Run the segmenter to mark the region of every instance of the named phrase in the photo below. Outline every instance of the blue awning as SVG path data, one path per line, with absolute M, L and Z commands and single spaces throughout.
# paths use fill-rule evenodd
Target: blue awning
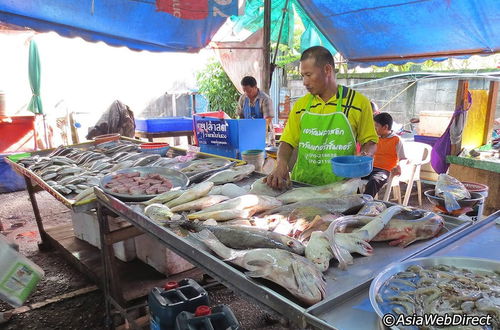
M 102 41 L 113 46 L 124 46 L 136 50 L 182 52 L 195 52 L 207 45 L 216 32 L 229 16 L 238 14 L 238 0 L 121 0 L 107 0 L 103 1 L 89 0 L 70 1 L 66 0 L 24 0 L 22 1 L 0 1 L 0 21 L 15 25 L 28 27 L 41 32 L 54 31 L 65 37 L 80 37 L 88 41 Z
M 440 59 L 452 56 L 477 55 L 493 54 L 500 51 L 500 0 L 411 0 L 298 0 L 320 30 L 331 42 L 336 49 L 353 65 L 377 65 L 381 66 L 391 63 L 419 62 L 429 59 Z

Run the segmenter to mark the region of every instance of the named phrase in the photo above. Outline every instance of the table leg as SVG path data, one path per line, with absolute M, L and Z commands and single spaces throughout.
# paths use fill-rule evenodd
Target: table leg
M 41 241 L 38 246 L 41 251 L 50 250 L 50 243 L 48 239 L 46 231 L 44 229 L 42 220 L 38 206 L 33 186 L 30 178 L 24 176 L 26 183 L 27 189 L 32 206 L 39 233 L 40 235 Z
M 191 135 L 187 135 L 188 144 L 191 145 L 193 145 L 192 140 L 192 136 Z

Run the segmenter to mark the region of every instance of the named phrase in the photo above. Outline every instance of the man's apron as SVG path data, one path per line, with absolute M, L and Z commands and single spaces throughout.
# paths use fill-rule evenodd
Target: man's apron
M 247 119 L 264 118 L 262 112 L 260 108 L 260 99 L 257 99 L 254 105 L 252 106 L 248 97 L 246 97 L 243 106 L 244 118 Z
M 329 114 L 320 114 L 310 112 L 310 107 L 314 96 L 312 95 L 300 120 L 300 132 L 298 152 L 298 157 L 292 172 L 292 180 L 315 185 L 324 185 L 344 179 L 332 173 L 331 158 L 336 156 L 351 155 L 355 154 L 356 142 L 350 123 L 342 110 L 342 96 L 343 90 L 342 86 L 338 86 L 339 96 L 337 103 L 336 111 Z

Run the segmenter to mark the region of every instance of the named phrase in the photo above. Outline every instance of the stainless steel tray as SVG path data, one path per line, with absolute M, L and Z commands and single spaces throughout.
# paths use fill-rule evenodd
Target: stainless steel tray
M 167 168 L 157 167 L 137 167 L 120 170 L 101 177 L 100 184 L 101 189 L 107 193 L 112 195 L 124 201 L 133 201 L 138 202 L 148 200 L 158 195 L 159 194 L 145 195 L 137 195 L 123 194 L 114 192 L 106 187 L 106 184 L 110 182 L 115 175 L 128 173 L 139 172 L 141 177 L 148 174 L 158 174 L 166 178 L 172 182 L 173 186 L 171 190 L 175 190 L 182 189 L 186 188 L 189 184 L 189 178 L 184 174 L 179 171 Z
M 497 272 L 500 272 L 500 262 L 496 260 L 466 257 L 443 257 L 428 257 L 412 259 L 401 262 L 391 264 L 372 281 L 370 288 L 369 295 L 371 304 L 377 314 L 381 318 L 388 313 L 392 313 L 392 310 L 389 306 L 390 304 L 379 303 L 376 298 L 383 290 L 387 281 L 393 276 L 398 273 L 404 271 L 411 265 L 419 265 L 423 267 L 442 265 L 452 266 L 474 270 Z M 416 327 L 390 327 L 395 330 L 402 329 L 413 330 L 418 328 Z

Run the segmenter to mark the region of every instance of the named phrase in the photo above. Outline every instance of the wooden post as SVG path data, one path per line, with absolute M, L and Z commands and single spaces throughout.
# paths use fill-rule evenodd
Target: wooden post
M 488 94 L 488 98 L 486 114 L 485 118 L 486 124 L 482 142 L 483 145 L 487 143 L 491 137 L 494 124 L 498 92 L 499 88 L 499 81 L 491 81 L 489 90 Z
M 271 0 L 264 0 L 264 16 L 263 39 L 263 54 L 262 52 L 263 59 L 261 84 L 260 89 L 267 94 L 269 94 L 270 84 L 270 41 L 271 19 Z
M 77 132 L 75 125 L 74 115 L 74 111 L 69 114 L 69 122 L 71 134 L 72 142 L 74 144 L 78 144 L 79 142 L 79 140 Z
M 466 103 L 468 100 L 468 89 L 469 85 L 468 81 L 464 80 L 459 80 L 458 85 L 456 97 L 456 104 L 455 109 L 463 109 L 467 107 Z M 452 144 L 451 147 L 450 155 L 458 155 L 459 152 L 460 154 L 461 148 L 461 142 L 460 142 L 456 144 Z

